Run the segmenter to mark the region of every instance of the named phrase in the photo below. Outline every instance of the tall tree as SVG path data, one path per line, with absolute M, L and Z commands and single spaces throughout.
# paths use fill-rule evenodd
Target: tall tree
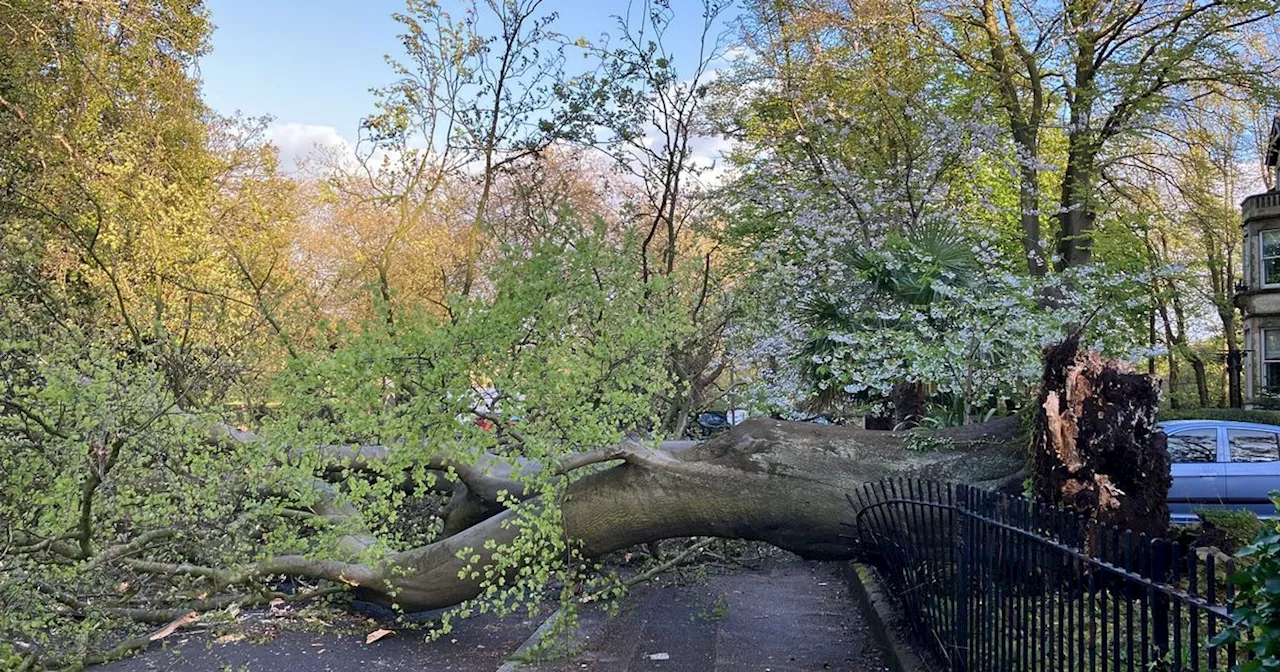
M 1059 270 L 1090 263 L 1101 204 L 1101 180 L 1127 139 L 1159 133 L 1158 121 L 1164 114 L 1189 104 L 1205 86 L 1258 92 L 1267 89 L 1278 64 L 1273 54 L 1253 58 L 1245 47 L 1253 26 L 1272 20 L 1280 6 L 1272 0 L 1131 3 L 1090 0 L 1061 3 L 1015 3 L 1008 0 L 944 0 L 922 4 L 916 15 L 916 26 L 975 76 L 999 103 L 1019 154 L 1024 242 L 1029 271 L 1042 275 L 1048 267 L 1039 227 L 1043 219 L 1038 194 L 1046 180 L 1045 133 L 1062 133 L 1066 144 L 1056 200 L 1053 266 Z
M 629 6 L 605 41 L 585 45 L 599 66 L 562 90 L 571 107 L 592 110 L 598 129 L 583 139 L 609 156 L 620 173 L 629 177 L 639 193 L 626 210 L 626 226 L 640 238 L 638 266 L 641 281 L 662 280 L 665 298 L 685 316 L 685 338 L 669 351 L 667 365 L 675 393 L 660 400 L 663 410 L 662 429 L 670 435 L 682 436 L 692 412 L 716 400 L 719 380 L 728 367 L 722 340 L 730 319 L 722 262 L 709 186 L 700 179 L 711 167 L 696 151 L 713 133 L 706 115 L 712 87 L 726 47 L 726 15 L 730 4 L 722 0 L 703 0 L 694 26 L 697 37 L 696 50 L 681 44 L 691 56 L 679 58 L 670 31 L 684 18 L 669 2 L 646 0 Z
M 1250 184 L 1249 171 L 1243 170 L 1248 152 L 1247 107 L 1220 95 L 1207 95 L 1182 116 L 1180 128 L 1189 145 L 1179 161 L 1180 194 L 1184 207 L 1183 214 L 1194 237 L 1199 263 L 1203 265 L 1205 280 L 1203 290 L 1220 322 L 1226 348 L 1227 402 L 1231 408 L 1243 407 L 1243 354 L 1241 350 L 1238 314 L 1234 301 L 1237 285 L 1243 276 L 1238 205 L 1244 195 L 1244 185 Z
M 768 218 L 784 210 L 824 210 L 823 215 L 841 223 L 862 244 L 876 244 L 885 235 L 924 228 L 951 215 L 965 184 L 975 183 L 965 167 L 977 160 L 971 149 L 971 136 L 984 133 L 974 98 L 949 83 L 955 71 L 920 45 L 900 7 L 891 2 L 856 3 L 764 1 L 747 4 L 743 50 L 720 82 L 716 112 L 723 132 L 738 141 L 737 161 L 743 173 L 741 202 L 767 204 L 759 215 Z M 784 190 L 787 198 L 769 199 L 770 194 Z
M 1143 241 L 1149 262 L 1153 312 L 1164 326 L 1171 386 L 1176 384 L 1179 360 L 1188 362 L 1196 374 L 1197 395 L 1202 406 L 1209 403 L 1204 357 L 1187 338 L 1187 323 L 1208 310 L 1219 323 L 1225 350 L 1226 403 L 1234 407 L 1242 404 L 1240 331 L 1234 297 L 1242 272 L 1239 202 L 1244 195 L 1264 182 L 1253 159 L 1257 152 L 1252 122 L 1260 103 L 1256 100 L 1236 98 L 1221 90 L 1205 88 L 1191 102 L 1164 118 L 1160 135 L 1130 142 L 1106 178 L 1109 189 L 1119 197 L 1111 208 L 1130 212 L 1127 220 L 1137 224 L 1134 235 Z
M 38 1 L 6 3 L 0 10 L 4 33 L 0 59 L 0 184 L 0 226 L 7 244 L 5 260 L 19 262 L 6 268 L 26 294 L 19 302 L 31 308 L 31 317 L 47 323 L 88 325 L 135 353 L 152 352 L 163 364 L 169 386 L 184 405 L 195 404 L 201 385 L 213 379 L 196 374 L 219 361 L 228 344 L 213 325 L 245 316 L 219 299 L 193 290 L 177 276 L 211 285 L 225 283 L 210 232 L 209 211 L 218 195 L 212 184 L 219 165 L 208 150 L 208 134 L 193 68 L 211 29 L 202 5 L 190 2 L 97 0 L 89 2 Z
M 400 36 L 404 54 L 389 58 L 397 79 L 378 91 L 377 111 L 364 120 L 355 165 L 331 161 L 329 176 L 332 187 L 345 192 L 352 201 L 369 203 L 389 223 L 376 261 L 377 291 L 385 319 L 393 322 L 391 276 L 395 250 L 449 200 L 448 188 L 473 180 L 477 197 L 465 201 L 471 224 L 463 229 L 454 267 L 440 270 L 448 293 L 470 294 L 480 278 L 479 263 L 488 233 L 486 217 L 497 174 L 569 132 L 571 115 L 560 114 L 554 87 L 562 77 L 563 54 L 547 28 L 557 15 L 543 11 L 542 0 L 488 0 L 467 3 L 457 15 L 428 0 L 408 0 L 405 12 L 394 15 L 404 29 Z

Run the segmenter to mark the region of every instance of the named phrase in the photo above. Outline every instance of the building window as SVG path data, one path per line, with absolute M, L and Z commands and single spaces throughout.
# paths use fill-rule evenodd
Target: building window
M 1263 230 L 1259 235 L 1260 245 L 1260 272 L 1263 285 L 1280 285 L 1280 229 Z
M 1263 383 L 1264 391 L 1269 394 L 1280 394 L 1280 329 L 1269 328 L 1262 330 L 1263 338 Z

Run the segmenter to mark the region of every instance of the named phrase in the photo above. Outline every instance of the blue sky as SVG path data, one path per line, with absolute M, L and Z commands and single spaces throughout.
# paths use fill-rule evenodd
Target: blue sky
M 372 110 L 373 98 L 368 89 L 386 83 L 391 75 L 383 59 L 384 54 L 399 55 L 398 24 L 390 15 L 405 8 L 403 0 L 207 0 L 215 28 L 212 53 L 203 59 L 200 67 L 206 102 L 223 115 L 238 111 L 251 115 L 271 114 L 277 120 L 271 134 L 287 163 L 316 143 L 353 142 L 361 118 Z M 545 0 L 543 11 L 559 13 L 554 29 L 570 37 L 594 38 L 616 26 L 613 16 L 627 12 L 628 0 Z M 671 0 L 677 19 L 666 41 L 674 51 L 676 63 L 696 57 L 701 7 L 700 0 Z M 442 0 L 446 8 L 457 7 L 457 0 Z
M 397 48 L 396 25 L 390 14 L 404 6 L 397 0 L 212 0 L 208 3 L 215 26 L 212 53 L 200 62 L 206 102 L 224 114 L 239 110 L 251 115 L 270 114 L 282 121 L 328 125 L 346 134 L 354 132 L 357 119 L 371 107 L 368 88 L 388 79 L 382 55 Z

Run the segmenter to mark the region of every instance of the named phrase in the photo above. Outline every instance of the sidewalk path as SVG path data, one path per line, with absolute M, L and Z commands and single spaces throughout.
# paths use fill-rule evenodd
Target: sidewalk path
M 708 576 L 706 583 L 681 586 L 647 586 L 633 590 L 620 614 L 611 620 L 590 614 L 583 619 L 583 651 L 573 658 L 521 668 L 529 672 L 631 672 L 664 670 L 671 672 L 791 672 L 824 670 L 878 672 L 885 669 L 880 652 L 870 638 L 836 564 L 793 561 L 760 570 Z
M 704 578 L 673 585 L 671 574 L 659 582 L 633 589 L 614 619 L 590 610 L 583 613 L 579 653 L 567 659 L 521 666 L 524 672 L 789 672 L 810 671 L 879 672 L 887 668 L 848 592 L 838 564 L 789 560 L 761 569 L 709 574 Z M 398 632 L 366 646 L 362 634 L 280 631 L 265 642 L 247 639 L 219 644 L 200 634 L 174 635 L 165 645 L 141 656 L 99 667 L 104 672 L 147 672 L 158 669 L 179 672 L 304 672 L 315 671 L 352 672 L 405 671 L 494 672 L 539 626 L 539 620 L 479 617 L 457 623 L 451 636 L 428 643 L 421 632 Z

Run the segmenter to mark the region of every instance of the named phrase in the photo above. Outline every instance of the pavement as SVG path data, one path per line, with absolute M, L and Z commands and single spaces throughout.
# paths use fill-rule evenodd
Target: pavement
M 792 672 L 826 670 L 879 672 L 888 668 L 847 588 L 839 563 L 806 562 L 790 558 L 758 568 L 719 572 L 671 574 L 632 589 L 615 617 L 596 610 L 583 610 L 574 654 L 559 659 L 513 665 L 506 660 L 532 636 L 544 619 L 480 616 L 458 622 L 450 635 L 429 642 L 422 631 L 397 631 L 366 645 L 368 631 L 396 628 L 360 619 L 341 628 L 313 627 L 302 631 L 282 629 L 236 639 L 205 633 L 178 633 L 165 640 L 164 647 L 98 668 L 106 672 L 148 672 L 159 669 L 180 672 L 267 672 L 412 670 L 474 672 L 517 669 L 521 672 Z
M 312 672 L 388 672 L 411 671 L 494 672 L 535 630 L 542 620 L 480 616 L 458 623 L 451 634 L 429 643 L 424 631 L 400 630 L 396 625 L 367 623 L 361 632 L 355 632 L 347 623 L 338 631 L 253 628 L 249 636 L 228 640 L 225 635 L 220 641 L 211 634 L 194 633 L 183 636 L 176 634 L 140 655 L 94 668 L 103 672 Z M 381 629 L 393 629 L 392 633 L 366 645 L 366 636 Z
M 644 671 L 693 672 L 794 672 L 824 670 L 868 672 L 886 670 L 883 658 L 853 602 L 838 564 L 794 561 L 764 569 L 709 576 L 706 581 L 685 585 L 652 585 L 633 590 L 618 616 L 609 620 L 595 613 L 584 617 L 582 651 L 566 659 L 519 667 L 520 672 L 636 672 Z

